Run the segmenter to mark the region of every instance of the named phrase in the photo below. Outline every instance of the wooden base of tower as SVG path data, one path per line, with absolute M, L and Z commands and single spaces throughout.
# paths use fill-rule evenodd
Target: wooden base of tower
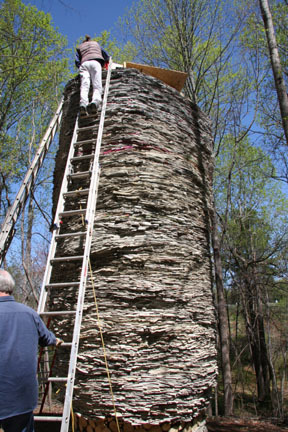
M 145 423 L 141 425 L 133 425 L 118 418 L 120 432 L 207 432 L 205 416 L 199 417 L 192 422 L 186 423 L 183 422 L 179 423 L 164 422 L 158 425 Z M 74 424 L 75 432 L 118 432 L 117 425 L 115 419 L 100 419 L 94 420 L 83 417 L 80 413 L 74 413 Z

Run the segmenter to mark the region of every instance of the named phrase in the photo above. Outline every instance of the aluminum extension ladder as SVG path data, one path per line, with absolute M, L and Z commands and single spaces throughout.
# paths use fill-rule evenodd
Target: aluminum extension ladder
M 48 382 L 53 383 L 61 382 L 66 384 L 65 397 L 62 416 L 35 416 L 35 420 L 56 421 L 61 421 L 61 432 L 67 432 L 69 428 L 70 416 L 76 368 L 83 308 L 90 253 L 95 212 L 96 208 L 99 177 L 100 173 L 99 163 L 99 159 L 110 80 L 112 64 L 112 60 L 110 59 L 107 74 L 102 106 L 101 114 L 99 122 L 95 151 L 88 155 L 77 156 L 77 150 L 81 143 L 89 146 L 89 142 L 85 141 L 78 141 L 78 136 L 82 129 L 88 130 L 96 126 L 79 127 L 79 116 L 77 117 L 62 184 L 54 222 L 56 228 L 53 232 L 46 268 L 39 301 L 38 312 L 40 316 L 50 318 L 71 314 L 75 315 L 72 341 L 65 341 L 59 349 L 61 354 L 62 349 L 66 347 L 70 347 L 70 357 L 67 377 L 48 377 Z M 76 310 L 70 311 L 48 311 L 49 305 L 49 292 L 52 290 L 60 290 L 62 294 L 71 287 L 78 288 L 78 297 Z M 89 188 L 81 190 L 81 199 L 86 193 L 87 199 L 85 209 L 71 210 L 65 210 L 65 198 L 73 196 L 77 198 L 79 191 L 68 190 L 69 183 L 69 179 L 74 176 L 76 178 L 85 175 L 90 177 Z M 50 281 L 53 273 L 53 263 L 61 261 L 64 265 L 67 261 L 80 263 L 81 273 L 77 282 L 54 283 Z M 77 256 L 56 257 L 57 253 L 57 240 L 66 239 L 70 237 L 76 238 L 81 235 L 85 239 L 83 255 Z M 76 232 L 67 232 L 61 235 L 61 226 L 60 222 L 67 218 L 80 215 L 84 216 L 84 231 Z M 71 165 L 76 162 L 78 163 L 86 158 L 90 158 L 91 162 L 89 172 L 71 173 Z
M 41 141 L 33 160 L 29 168 L 11 207 L 7 213 L 1 229 L 0 238 L 0 266 L 1 266 L 11 242 L 15 233 L 15 225 L 29 195 L 35 183 L 36 178 L 51 144 L 60 124 L 62 116 L 63 98 L 62 98 L 54 116 L 48 127 L 46 133 Z

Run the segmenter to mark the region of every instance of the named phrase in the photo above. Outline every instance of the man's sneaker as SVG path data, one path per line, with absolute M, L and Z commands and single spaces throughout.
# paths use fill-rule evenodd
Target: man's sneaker
M 95 101 L 90 103 L 88 107 L 89 113 L 92 114 L 96 114 L 99 109 L 100 111 L 100 109 L 102 105 L 102 101 L 98 100 Z
M 87 112 L 86 106 L 82 105 L 80 105 L 80 116 L 82 117 L 87 116 L 88 113 Z
M 97 113 L 97 103 L 95 102 L 93 102 L 89 104 L 88 109 L 90 114 L 92 114 L 92 115 Z

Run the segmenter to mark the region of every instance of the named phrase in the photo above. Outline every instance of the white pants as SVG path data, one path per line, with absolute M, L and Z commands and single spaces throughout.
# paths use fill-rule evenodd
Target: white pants
M 93 93 L 91 102 L 101 101 L 102 97 L 102 66 L 98 61 L 94 60 L 85 61 L 80 67 L 79 71 L 81 79 L 80 100 L 80 105 L 88 106 L 89 100 L 88 98 L 90 86 L 90 80 L 92 81 Z

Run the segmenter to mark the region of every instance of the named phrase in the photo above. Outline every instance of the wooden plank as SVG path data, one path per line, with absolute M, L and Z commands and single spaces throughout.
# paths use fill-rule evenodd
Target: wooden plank
M 154 77 L 160 80 L 166 84 L 174 88 L 180 92 L 185 84 L 188 74 L 183 72 L 172 70 L 156 67 L 145 65 L 129 62 L 125 62 L 124 65 L 125 68 L 134 68 L 140 70 L 141 72 Z

